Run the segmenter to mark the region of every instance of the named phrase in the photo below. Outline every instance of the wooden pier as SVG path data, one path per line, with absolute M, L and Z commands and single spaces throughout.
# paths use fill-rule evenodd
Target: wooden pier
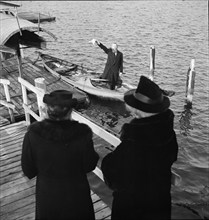
M 56 77 L 49 73 L 41 67 L 36 65 L 36 66 L 31 63 L 33 62 L 28 59 L 22 59 L 22 78 L 34 85 L 34 79 L 39 78 L 44 78 L 47 88 L 47 94 L 57 89 L 64 89 L 69 90 L 75 93 L 75 98 L 79 98 L 80 102 L 84 103 L 88 96 L 82 92 L 78 93 L 76 89 L 65 82 L 60 78 Z M 23 102 L 22 99 L 21 86 L 17 79 L 19 75 L 17 60 L 16 58 L 12 58 L 7 60 L 2 61 L 3 68 L 0 74 L 0 79 L 6 79 L 10 81 L 9 89 L 11 101 L 15 106 L 14 116 L 17 118 L 24 115 L 24 110 L 22 106 Z M 34 93 L 29 93 L 28 95 L 29 105 L 31 105 L 31 108 L 36 111 L 38 107 L 36 97 Z M 3 107 L 0 107 L 0 116 L 6 118 L 10 117 L 8 113 L 7 108 Z M 0 99 L 4 99 L 5 95 L 3 90 L 4 89 L 0 88 Z
M 0 128 L 0 170 L 1 168 L 0 179 L 0 219 L 3 220 L 12 220 L 25 219 L 30 220 L 34 219 L 35 213 L 35 178 L 31 180 L 24 176 L 21 169 L 21 157 L 22 143 L 24 135 L 27 129 L 25 120 L 20 122 L 4 126 Z M 95 215 L 96 219 L 110 219 L 111 211 L 110 207 L 102 201 L 100 197 L 95 193 L 91 190 L 91 195 L 94 207 Z M 94 140 L 95 146 L 100 146 L 99 137 L 95 135 Z
M 29 180 L 22 174 L 20 161 L 21 155 L 22 141 L 27 128 L 25 121 L 11 124 L 8 125 L 9 121 L 4 118 L 10 118 L 7 107 L 0 107 L 0 172 L 0 219 L 10 220 L 17 219 L 29 220 L 34 219 L 35 203 L 35 179 Z M 102 180 L 100 173 L 94 172 L 88 173 L 88 179 L 92 190 L 91 195 L 94 206 L 96 219 L 110 219 L 112 199 L 111 191 Z M 15 116 L 24 116 L 22 93 L 20 84 L 17 79 L 19 75 L 16 59 L 11 59 L 3 62 L 3 70 L 0 74 L 0 78 L 7 79 L 10 81 L 9 90 L 12 102 L 15 106 Z M 23 73 L 22 77 L 34 85 L 34 78 L 44 77 L 47 87 L 47 92 L 50 92 L 55 89 L 69 89 L 69 85 L 60 79 L 53 76 L 40 67 L 32 64 L 29 60 L 25 59 L 23 62 Z M 103 134 L 105 137 L 103 141 L 100 134 L 94 134 L 94 146 L 100 157 L 96 171 L 100 171 L 100 167 L 102 158 L 113 149 L 111 145 L 117 146 L 118 141 L 114 142 L 114 137 L 112 141 L 110 135 Z M 172 219 L 183 219 L 200 219 L 200 216 L 191 210 L 174 204 L 172 207 Z M 34 93 L 28 93 L 29 104 L 36 110 L 38 109 L 37 103 L 37 99 Z M 0 91 L 0 99 L 4 98 L 4 93 L 2 89 Z M 97 178 L 97 184 L 93 184 L 93 179 Z M 101 189 L 104 189 L 106 186 L 105 194 L 103 194 Z

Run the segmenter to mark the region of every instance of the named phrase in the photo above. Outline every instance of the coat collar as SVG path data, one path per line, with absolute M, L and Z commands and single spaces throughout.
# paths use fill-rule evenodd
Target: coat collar
M 173 137 L 174 132 L 173 131 L 173 122 L 174 116 L 173 112 L 169 109 L 168 110 L 164 112 L 150 117 L 138 119 L 133 119 L 129 124 L 125 124 L 122 128 L 121 136 L 121 140 L 130 140 L 143 144 L 145 143 L 151 146 L 162 145 L 162 143 L 166 143 L 166 142 L 170 141 L 170 138 Z
M 40 122 L 36 122 L 32 124 L 31 125 L 28 130 L 33 133 L 45 139 L 52 141 L 68 141 L 74 139 L 80 138 L 81 136 L 92 135 L 92 131 L 91 130 L 87 125 L 79 123 L 80 122 L 68 120 L 60 121 L 55 121 L 48 119 L 46 119 Z

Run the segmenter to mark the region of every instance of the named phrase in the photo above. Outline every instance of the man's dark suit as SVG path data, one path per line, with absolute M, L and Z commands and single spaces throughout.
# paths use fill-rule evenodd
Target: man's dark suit
M 108 48 L 101 43 L 98 46 L 102 49 L 103 49 L 106 54 L 108 55 L 107 60 L 103 74 L 102 73 L 101 78 L 106 79 L 109 81 L 111 90 L 112 89 L 115 89 L 115 86 L 119 83 L 117 82 L 122 80 L 119 77 L 119 72 L 123 72 L 123 54 L 119 51 L 117 51 L 117 55 L 114 54 L 111 48 Z

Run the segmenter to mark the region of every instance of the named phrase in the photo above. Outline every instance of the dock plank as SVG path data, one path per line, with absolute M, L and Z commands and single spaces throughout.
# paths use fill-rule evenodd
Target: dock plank
M 95 218 L 98 219 L 102 219 L 106 218 L 106 217 L 111 215 L 111 209 L 108 207 L 103 208 L 105 209 L 100 210 L 100 211 L 95 213 Z
M 22 218 L 23 220 L 23 216 L 28 215 L 26 214 L 30 214 L 34 212 L 35 212 L 35 203 L 30 203 L 32 204 L 28 204 L 28 205 L 16 210 L 12 212 L 8 212 L 1 216 L 1 220 L 16 220 L 18 218 Z
M 3 166 L 17 161 L 21 159 L 21 155 L 15 157 L 13 157 L 9 159 L 5 160 L 0 160 L 0 170 L 2 165 Z
M 27 197 L 23 198 L 12 203 L 12 207 L 11 204 L 8 204 L 1 207 L 1 210 L 0 217 L 8 213 L 12 213 L 19 209 L 20 209 L 30 204 L 35 203 L 35 195 L 33 194 Z
M 26 215 L 16 218 L 16 220 L 34 220 L 35 218 L 35 213 L 32 209 L 32 212 Z
M 35 185 L 29 188 L 25 189 L 22 191 L 16 193 L 11 196 L 4 197 L 0 202 L 0 205 L 3 207 L 5 205 L 12 203 L 21 199 L 29 196 L 35 194 Z

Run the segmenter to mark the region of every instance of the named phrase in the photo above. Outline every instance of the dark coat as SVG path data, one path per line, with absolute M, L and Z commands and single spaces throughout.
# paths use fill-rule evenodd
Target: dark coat
M 114 53 L 113 53 L 111 48 L 108 48 L 101 43 L 100 42 L 99 47 L 104 50 L 104 52 L 108 55 L 107 60 L 104 71 L 101 77 L 104 79 L 108 79 L 108 80 L 111 84 L 116 85 L 119 79 L 119 72 L 123 72 L 123 54 L 119 51 L 117 51 L 117 53 L 116 57 Z
M 90 193 L 90 189 L 86 174 L 95 168 L 98 160 L 98 155 L 94 150 L 92 138 L 92 132 L 88 126 L 75 121 L 65 120 L 67 121 L 54 121 L 47 119 L 42 121 L 33 123 L 25 135 L 23 145 L 21 163 L 22 161 L 22 169 L 25 175 L 30 179 L 37 176 L 36 189 L 36 219 L 52 220 L 53 219 L 60 220 L 64 219 L 81 220 L 86 219 L 90 220 L 94 219 L 94 212 Z
M 171 185 L 171 165 L 177 160 L 178 146 L 175 133 L 173 129 L 173 123 L 174 115 L 171 110 L 167 110 L 166 112 L 146 118 L 134 119 L 128 124 L 123 125 L 121 137 L 121 144 L 112 152 L 103 159 L 101 167 L 107 184 L 114 190 L 113 195 L 112 218 L 113 220 L 118 219 L 143 219 L 165 219 L 167 220 L 171 218 L 171 197 L 170 193 Z

